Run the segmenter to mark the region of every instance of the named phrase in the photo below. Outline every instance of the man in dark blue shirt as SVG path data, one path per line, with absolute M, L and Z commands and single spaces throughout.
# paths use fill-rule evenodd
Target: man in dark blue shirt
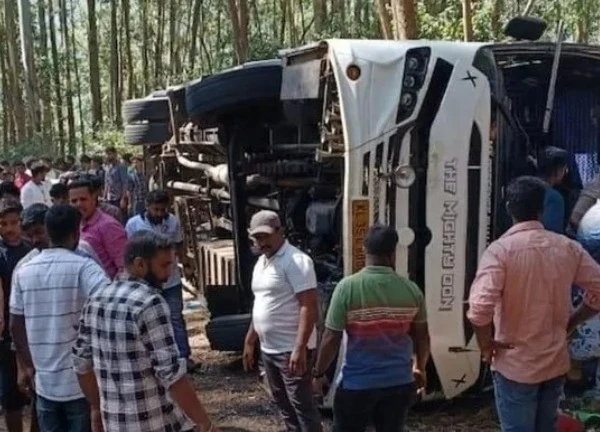
M 545 196 L 544 205 L 544 210 L 542 216 L 542 223 L 546 229 L 560 234 L 564 234 L 565 224 L 565 202 L 561 193 L 554 188 L 561 184 L 567 172 L 568 158 L 568 153 L 564 150 L 557 147 L 549 146 L 544 149 L 538 161 L 538 169 L 539 177 L 545 181 L 548 185 Z

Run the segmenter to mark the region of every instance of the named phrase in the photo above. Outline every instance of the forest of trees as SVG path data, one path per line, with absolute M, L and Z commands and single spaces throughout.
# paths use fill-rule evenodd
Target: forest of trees
M 549 23 L 551 36 L 558 20 L 564 20 L 569 40 L 595 44 L 600 34 L 600 0 L 242 0 L 0 0 L 0 84 L 2 108 L 0 120 L 2 154 L 14 157 L 27 152 L 50 155 L 72 154 L 96 148 L 103 144 L 118 144 L 120 137 L 122 100 L 148 95 L 154 90 L 186 82 L 245 61 L 274 57 L 279 49 L 332 37 L 353 38 L 483 40 L 502 40 L 502 27 L 508 18 L 521 14 L 539 15 Z

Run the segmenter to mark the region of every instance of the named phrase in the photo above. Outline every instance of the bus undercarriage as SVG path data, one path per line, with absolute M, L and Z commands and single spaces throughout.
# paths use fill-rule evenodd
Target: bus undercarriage
M 583 181 L 591 180 L 598 161 L 600 88 L 594 80 L 600 65 L 600 48 L 562 44 L 549 127 L 545 132 L 544 121 L 557 44 L 532 42 L 498 45 L 426 42 L 364 41 L 330 41 L 282 53 L 282 60 L 251 63 L 193 82 L 155 98 L 168 105 L 169 119 L 138 119 L 137 126 L 161 124 L 172 136 L 166 143 L 144 136 L 148 164 L 154 171 L 154 183 L 172 191 L 177 214 L 181 218 L 188 253 L 196 264 L 189 285 L 205 295 L 212 316 L 206 332 L 213 350 L 240 351 L 249 322 L 252 300 L 250 277 L 257 254 L 247 236 L 247 224 L 252 214 L 261 209 L 277 210 L 284 222 L 288 239 L 314 259 L 323 314 L 337 280 L 363 266 L 361 237 L 369 223 L 380 222 L 395 226 L 401 238 L 396 269 L 416 282 L 426 294 L 433 353 L 428 393 L 449 398 L 485 386 L 490 374 L 480 361 L 477 347 L 465 316 L 469 289 L 479 257 L 488 242 L 502 234 L 510 226 L 502 202 L 503 187 L 514 177 L 533 172 L 538 150 L 549 144 L 568 149 L 573 156 L 572 176 L 563 193 L 574 198 Z

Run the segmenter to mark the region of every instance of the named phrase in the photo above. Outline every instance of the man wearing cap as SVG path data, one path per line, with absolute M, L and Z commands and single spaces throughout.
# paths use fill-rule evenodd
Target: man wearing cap
M 24 209 L 36 203 L 41 203 L 49 206 L 53 203 L 49 194 L 49 188 L 48 183 L 44 180 L 48 171 L 48 167 L 41 162 L 37 162 L 32 165 L 31 169 L 32 175 L 31 180 L 24 185 L 21 191 L 21 203 Z
M 245 370 L 254 368 L 256 345 L 259 341 L 266 373 L 273 396 L 281 412 L 288 431 L 309 432 L 320 432 L 322 428 L 311 385 L 311 374 L 313 355 L 316 344 L 315 324 L 318 313 L 317 283 L 313 263 L 310 257 L 286 241 L 279 217 L 273 211 L 260 211 L 253 216 L 250 223 L 249 234 L 261 254 L 254 268 L 252 279 L 252 289 L 255 296 L 251 324 L 246 337 L 243 357 Z

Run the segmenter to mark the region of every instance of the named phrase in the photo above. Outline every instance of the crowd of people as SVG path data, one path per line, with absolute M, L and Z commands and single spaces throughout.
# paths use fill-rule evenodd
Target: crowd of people
M 187 374 L 198 367 L 192 360 L 183 311 L 183 292 L 179 263 L 186 264 L 180 221 L 170 210 L 170 196 L 162 190 L 149 191 L 141 156 L 119 159 L 115 149 L 108 147 L 104 164 L 93 167 L 90 158 L 82 156 L 78 165 L 71 164 L 54 173 L 49 161 L 29 159 L 4 166 L 0 186 L 0 276 L 3 307 L 0 316 L 0 398 L 8 432 L 23 431 L 23 408 L 32 403 L 32 431 L 53 432 L 113 431 L 129 429 L 133 431 L 216 431 L 198 399 Z
M 44 160 L 14 164 L 14 176 L 0 184 L 0 277 L 2 298 L 0 359 L 1 399 L 9 432 L 23 431 L 22 410 L 29 400 L 34 405 L 32 430 L 45 432 L 130 431 L 149 432 L 218 432 L 196 394 L 187 373 L 194 368 L 183 314 L 182 284 L 179 263 L 187 266 L 180 222 L 170 210 L 170 196 L 163 190 L 148 191 L 141 159 L 134 157 L 129 169 L 109 147 L 102 171 L 90 172 L 89 158 L 82 157 L 79 165 L 59 174 L 46 193 L 45 184 L 51 169 Z M 316 331 L 319 312 L 316 272 L 311 258 L 286 240 L 284 227 L 277 213 L 264 210 L 253 215 L 247 231 L 260 254 L 252 274 L 253 317 L 244 342 L 243 363 L 248 371 L 260 363 L 288 431 L 323 432 L 315 397 L 328 387 L 327 374 L 345 338 L 345 357 L 334 401 L 334 432 L 364 432 L 371 423 L 378 432 L 402 432 L 407 414 L 418 393 L 427 389 L 427 365 L 431 351 L 423 289 L 395 271 L 398 235 L 394 227 L 371 225 L 364 240 L 366 264 L 362 270 L 341 280 L 334 290 L 319 343 Z M 489 246 L 482 257 L 470 293 L 468 313 L 484 360 L 492 365 L 497 409 L 503 431 L 555 432 L 566 376 L 585 376 L 587 363 L 592 362 L 596 385 L 590 395 L 600 408 L 600 317 L 600 177 L 584 189 L 573 211 L 559 188 L 568 172 L 569 156 L 565 151 L 549 146 L 537 162 L 538 177 L 524 176 L 513 180 L 506 190 L 506 206 L 513 226 Z
M 98 187 L 99 198 L 104 210 L 109 209 L 109 213 L 121 219 L 143 212 L 145 205 L 145 197 L 148 191 L 148 182 L 144 172 L 143 156 L 126 153 L 120 156 L 115 148 L 109 147 L 103 156 L 91 156 L 83 155 L 79 158 L 79 163 L 71 156 L 56 159 L 27 157 L 13 162 L 0 161 L 0 191 L 20 200 L 25 209 L 35 203 L 42 203 L 49 206 L 53 203 L 67 200 L 66 184 L 71 180 L 84 174 L 88 174 Z

